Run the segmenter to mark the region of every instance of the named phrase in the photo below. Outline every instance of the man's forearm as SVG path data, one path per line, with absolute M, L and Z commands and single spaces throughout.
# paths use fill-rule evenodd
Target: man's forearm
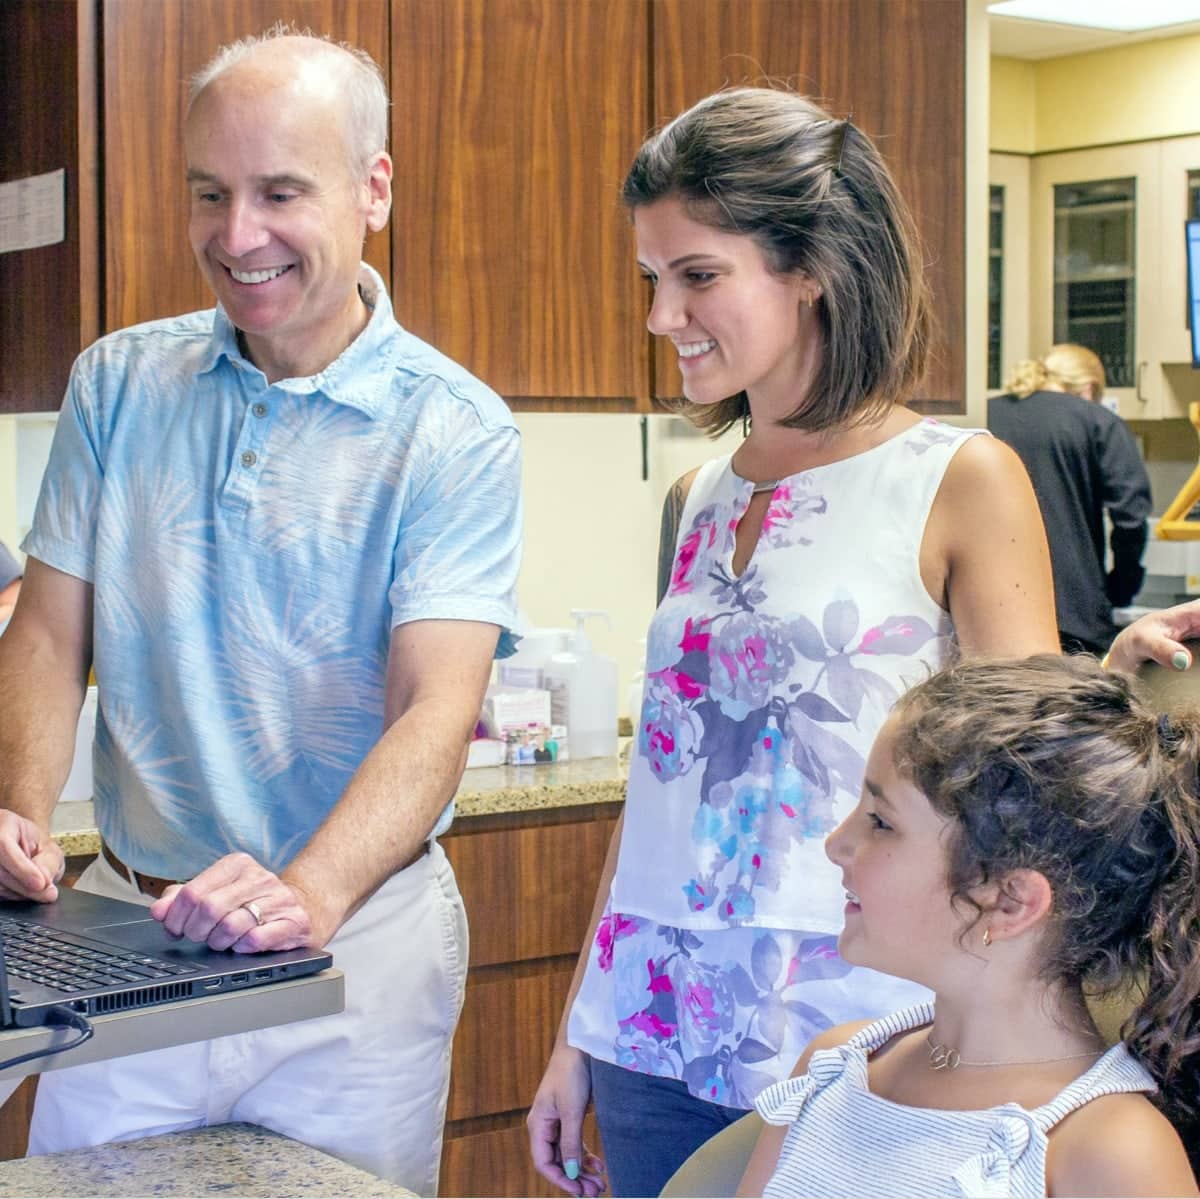
M 12 809 L 48 830 L 51 815 L 71 769 L 78 718 L 86 687 L 75 662 L 64 662 L 50 641 L 25 631 L 16 620 L 0 640 L 0 808 Z
M 392 724 L 356 772 L 345 792 L 308 844 L 281 873 L 281 878 L 331 908 L 339 926 L 385 881 L 415 857 L 461 780 L 472 724 L 463 718 L 461 704 L 432 700 L 414 705 Z

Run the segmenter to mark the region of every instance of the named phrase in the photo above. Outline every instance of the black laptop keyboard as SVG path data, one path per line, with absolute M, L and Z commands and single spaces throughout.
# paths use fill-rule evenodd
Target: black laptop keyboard
M 62 931 L 22 921 L 0 918 L 0 933 L 3 937 L 5 961 L 9 977 L 33 982 L 65 992 L 85 991 L 112 985 L 136 985 L 196 973 L 196 967 L 167 962 L 133 952 L 102 948 L 96 944 Z

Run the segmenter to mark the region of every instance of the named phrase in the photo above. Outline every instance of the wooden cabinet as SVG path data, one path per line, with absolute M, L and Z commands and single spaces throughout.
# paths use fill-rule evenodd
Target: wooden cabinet
M 838 117 L 849 116 L 877 141 L 915 215 L 925 247 L 938 329 L 930 371 L 915 406 L 930 412 L 965 413 L 965 222 L 965 10 L 959 0 L 693 0 L 655 0 L 654 10 L 653 121 L 657 125 L 721 86 L 781 80 L 818 99 Z M 680 395 L 681 382 L 672 353 L 656 355 L 655 394 L 660 397 Z
M 391 58 L 397 197 L 391 228 L 398 308 L 406 325 L 476 373 L 510 401 L 570 399 L 572 408 L 645 408 L 649 395 L 649 345 L 644 323 L 647 293 L 636 269 L 629 222 L 619 203 L 618 186 L 647 125 L 649 2 L 635 0 L 393 0 Z
M 0 413 L 57 410 L 75 355 L 95 338 L 98 326 L 98 226 L 96 156 L 97 131 L 95 11 L 89 0 L 5 0 L 0 13 L 0 112 L 4 113 L 0 150 L 0 182 L 10 182 L 63 169 L 65 173 L 65 240 L 60 243 L 0 254 Z
M 387 64 L 388 0 L 236 0 L 103 0 L 104 226 L 104 278 L 103 331 L 108 332 L 135 323 L 210 306 L 213 300 L 194 261 L 187 234 L 189 202 L 181 133 L 189 79 L 222 44 L 260 32 L 281 20 L 361 46 L 381 64 Z M 390 284 L 390 257 L 385 234 L 368 239 L 366 257 Z
M 480 1195 L 548 1196 L 558 1194 L 535 1173 L 529 1159 L 524 1119 L 550 1053 L 587 925 L 620 804 L 605 804 L 457 821 L 441 842 L 456 871 L 467 910 L 471 940 L 471 963 L 463 1015 L 454 1042 L 451 1083 L 439 1194 L 446 1197 Z M 593 1149 L 599 1144 L 590 1117 L 586 1138 Z
M 964 411 L 964 0 L 354 0 L 7 0 L 4 46 L 6 110 L 20 112 L 21 171 L 73 165 L 68 185 L 94 177 L 95 144 L 102 166 L 90 209 L 86 195 L 69 193 L 70 244 L 60 251 L 0 256 L 0 289 L 28 300 L 1 306 L 0 410 L 56 408 L 72 357 L 98 333 L 210 304 L 189 248 L 181 129 L 188 77 L 222 44 L 285 20 L 365 47 L 386 70 L 392 91 L 391 149 L 396 165 L 391 231 L 368 239 L 367 256 L 390 284 L 400 320 L 483 378 L 519 408 L 642 412 L 681 389 L 671 350 L 656 345 L 644 327 L 650 292 L 636 270 L 633 236 L 618 193 L 625 171 L 646 132 L 725 83 L 781 79 L 815 96 L 877 137 L 917 215 L 930 267 L 939 333 L 920 407 L 941 412 Z M 8 37 L 10 11 L 21 36 Z

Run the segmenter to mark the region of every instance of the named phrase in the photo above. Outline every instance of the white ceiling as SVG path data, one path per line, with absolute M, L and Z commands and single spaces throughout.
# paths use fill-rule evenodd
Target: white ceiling
M 993 55 L 1035 60 L 1093 51 L 1152 39 L 1174 37 L 1200 33 L 1200 21 L 1188 22 L 1137 33 L 1120 32 L 993 15 L 989 15 L 990 51 Z

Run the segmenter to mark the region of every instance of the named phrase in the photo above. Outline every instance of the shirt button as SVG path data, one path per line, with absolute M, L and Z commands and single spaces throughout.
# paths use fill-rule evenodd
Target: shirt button
M 257 457 L 254 452 L 249 450 L 242 453 L 241 460 L 243 466 L 249 468 L 254 466 L 257 461 Z
M 260 402 L 253 405 L 252 411 L 254 416 L 260 418 L 267 416 L 268 409 L 266 404 Z

